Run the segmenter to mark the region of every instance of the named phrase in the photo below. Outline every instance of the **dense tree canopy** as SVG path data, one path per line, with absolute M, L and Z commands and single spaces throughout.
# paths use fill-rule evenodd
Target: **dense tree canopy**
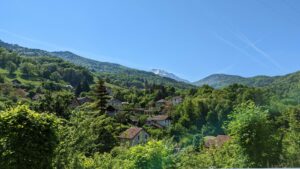
M 58 144 L 57 131 L 58 120 L 53 116 L 46 114 L 39 114 L 31 110 L 25 106 L 19 106 L 13 109 L 0 113 L 0 162 L 1 168 L 14 169 L 30 169 L 51 168 L 53 153 L 56 146 Z

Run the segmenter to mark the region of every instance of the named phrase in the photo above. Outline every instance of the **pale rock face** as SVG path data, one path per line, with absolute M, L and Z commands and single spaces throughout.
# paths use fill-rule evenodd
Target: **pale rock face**
M 180 82 L 190 83 L 190 82 L 175 75 L 166 71 L 159 69 L 152 69 L 151 72 L 153 72 L 153 73 L 162 77 L 165 77 L 173 79 Z

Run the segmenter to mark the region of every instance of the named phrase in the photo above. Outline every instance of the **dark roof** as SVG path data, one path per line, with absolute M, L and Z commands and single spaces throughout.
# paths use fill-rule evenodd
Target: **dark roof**
M 158 116 L 149 117 L 148 120 L 151 121 L 161 121 L 169 119 L 169 116 L 167 115 L 156 115 Z
M 128 129 L 122 133 L 119 137 L 125 139 L 132 139 L 137 135 L 144 129 L 136 127 L 132 127 Z

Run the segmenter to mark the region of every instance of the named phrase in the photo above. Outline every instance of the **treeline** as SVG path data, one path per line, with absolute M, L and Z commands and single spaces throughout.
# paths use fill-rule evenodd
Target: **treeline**
M 115 89 L 114 91 L 114 95 L 113 97 L 122 101 L 130 102 L 131 103 L 137 106 L 142 108 L 154 106 L 156 101 L 163 99 L 169 98 L 173 96 L 180 95 L 183 91 L 184 90 L 179 90 L 174 87 L 155 84 L 150 84 L 146 81 L 143 85 L 143 89 L 139 89 L 134 87 L 129 88 L 128 90 L 120 89 Z
M 175 123 L 171 129 L 171 135 L 176 137 L 180 137 L 185 136 L 189 134 L 201 134 L 202 136 L 224 134 L 225 132 L 223 128 L 224 122 L 228 120 L 228 115 L 231 114 L 235 107 L 240 104 L 250 101 L 254 102 L 257 105 L 266 105 L 267 101 L 266 94 L 265 92 L 259 89 L 248 87 L 241 85 L 235 84 L 223 89 L 214 89 L 208 86 L 204 86 L 196 90 L 190 90 L 187 94 L 183 103 L 170 112 L 172 118 Z
M 146 72 L 130 70 L 131 71 L 125 71 L 121 73 L 116 74 L 114 73 L 109 73 L 105 72 L 99 74 L 102 78 L 107 80 L 107 82 L 113 84 L 127 88 L 134 87 L 141 89 L 145 88 L 145 83 L 152 84 L 160 84 L 164 86 L 172 86 L 179 89 L 184 89 L 195 88 L 195 86 L 182 82 L 178 82 L 175 80 L 167 78 L 161 77 L 150 72 Z

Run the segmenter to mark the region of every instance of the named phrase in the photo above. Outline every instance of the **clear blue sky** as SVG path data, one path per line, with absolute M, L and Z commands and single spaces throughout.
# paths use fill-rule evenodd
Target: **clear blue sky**
M 220 73 L 235 74 L 244 76 L 263 75 L 280 75 L 300 70 L 300 0 L 294 0 L 152 0 L 88 0 L 84 1 L 68 0 L 0 0 L 0 39 L 10 43 L 16 43 L 24 46 L 49 50 L 69 50 L 80 55 L 97 60 L 119 63 L 131 67 L 146 70 L 157 68 L 169 71 L 189 80 L 194 81 L 214 73 Z

